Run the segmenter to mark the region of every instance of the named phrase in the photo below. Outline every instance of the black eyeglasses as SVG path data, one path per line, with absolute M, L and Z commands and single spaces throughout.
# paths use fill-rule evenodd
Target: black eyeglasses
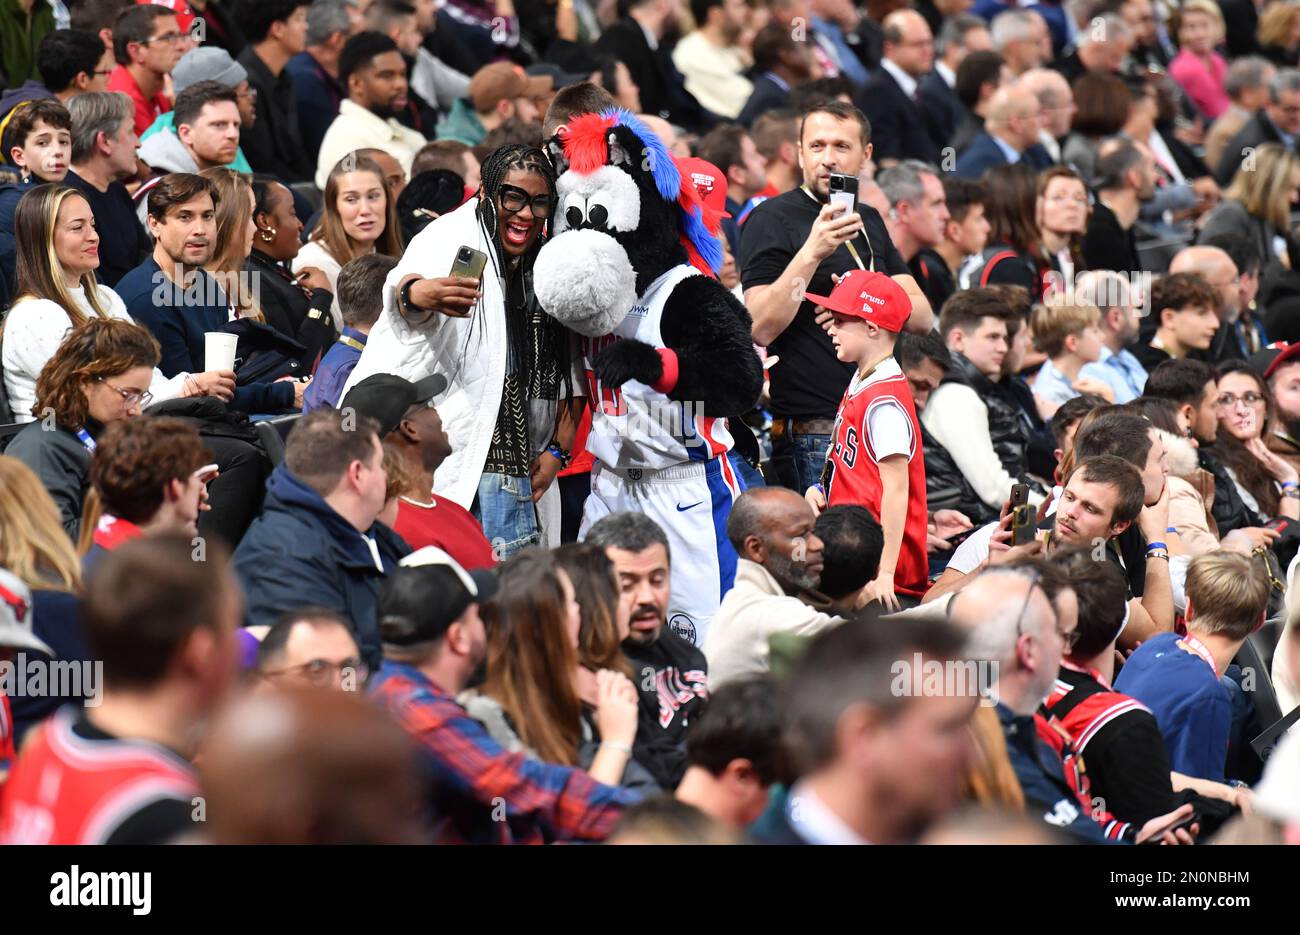
M 550 218 L 553 208 L 553 201 L 549 194 L 533 196 L 523 189 L 507 184 L 502 184 L 499 189 L 499 195 L 501 206 L 507 213 L 514 214 L 523 211 L 524 207 L 530 205 L 534 217 L 542 219 Z

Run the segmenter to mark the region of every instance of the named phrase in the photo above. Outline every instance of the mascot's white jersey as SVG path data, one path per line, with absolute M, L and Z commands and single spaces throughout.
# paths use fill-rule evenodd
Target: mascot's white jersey
M 619 326 L 611 334 L 582 340 L 588 392 L 592 402 L 592 426 L 586 448 L 602 463 L 617 468 L 661 469 L 693 461 L 707 461 L 724 454 L 733 446 L 725 418 L 703 416 L 700 403 L 674 400 L 638 381 L 629 381 L 616 389 L 604 386 L 593 372 L 592 361 L 609 345 L 624 338 L 635 339 L 657 349 L 665 346 L 660 330 L 664 305 L 677 284 L 689 276 L 701 274 L 689 264 L 680 264 L 661 275 L 634 304 Z

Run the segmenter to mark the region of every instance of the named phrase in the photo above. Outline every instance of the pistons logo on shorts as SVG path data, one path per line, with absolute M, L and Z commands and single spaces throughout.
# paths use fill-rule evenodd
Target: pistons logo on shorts
M 694 621 L 687 615 L 683 613 L 675 613 L 668 621 L 669 629 L 681 638 L 693 644 L 696 642 L 697 630 Z

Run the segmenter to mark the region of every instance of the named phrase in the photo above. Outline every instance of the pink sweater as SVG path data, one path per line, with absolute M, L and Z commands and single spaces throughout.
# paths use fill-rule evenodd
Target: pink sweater
M 1212 53 L 1208 69 L 1202 59 L 1182 49 L 1170 63 L 1168 71 L 1204 116 L 1207 123 L 1216 119 L 1230 107 L 1230 100 L 1224 88 L 1227 66 L 1223 58 L 1217 53 Z

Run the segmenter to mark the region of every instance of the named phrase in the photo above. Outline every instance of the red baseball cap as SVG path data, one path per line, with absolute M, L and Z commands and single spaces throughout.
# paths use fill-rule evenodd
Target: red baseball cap
M 1284 364 L 1293 361 L 1300 356 L 1300 342 L 1275 342 L 1258 351 L 1249 359 L 1249 363 L 1262 379 L 1267 380 Z
M 894 333 L 900 332 L 910 315 L 913 306 L 905 290 L 887 275 L 865 270 L 855 269 L 844 275 L 828 297 L 805 292 L 803 297 L 819 306 L 846 317 L 856 317 L 873 323 L 884 330 Z
M 724 218 L 732 217 L 725 209 L 727 192 L 727 184 L 725 176 L 714 164 L 697 157 L 681 157 L 674 160 L 685 180 L 692 183 L 702 202 L 709 208 L 717 212 Z

